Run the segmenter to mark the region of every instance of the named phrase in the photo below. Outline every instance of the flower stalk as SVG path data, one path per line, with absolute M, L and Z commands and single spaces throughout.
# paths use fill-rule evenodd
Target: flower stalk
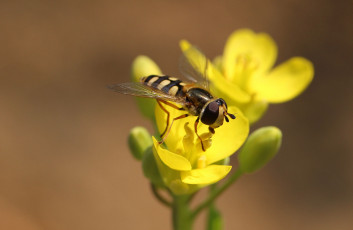
M 159 192 L 157 187 L 152 183 L 151 184 L 151 189 L 153 194 L 157 199 L 159 201 L 163 204 L 168 207 L 171 207 L 172 205 L 172 203 L 164 198 Z
M 173 230 L 191 230 L 193 225 L 194 219 L 191 210 L 189 206 L 189 202 L 190 195 L 178 195 L 180 196 L 175 196 L 173 197 L 174 201 L 172 207 Z

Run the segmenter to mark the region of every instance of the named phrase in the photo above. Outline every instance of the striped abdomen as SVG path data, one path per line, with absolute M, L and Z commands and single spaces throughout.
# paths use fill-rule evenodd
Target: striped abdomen
M 176 78 L 171 77 L 164 75 L 165 76 L 151 75 L 150 76 L 142 78 L 141 80 L 143 84 L 144 84 L 155 89 L 157 89 L 167 94 L 174 96 L 184 96 L 185 94 L 183 91 L 183 86 L 187 85 L 186 84 L 180 80 Z

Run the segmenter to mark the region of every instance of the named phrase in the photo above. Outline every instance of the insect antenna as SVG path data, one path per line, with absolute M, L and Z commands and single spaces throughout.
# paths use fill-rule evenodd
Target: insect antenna
M 228 113 L 226 114 L 233 119 L 237 118 L 236 117 L 235 115 Z
M 228 121 L 229 123 L 229 120 L 227 116 L 225 115 L 224 117 L 227 123 Z
M 227 117 L 228 115 L 231 119 L 235 119 L 236 117 L 236 116 L 227 112 L 224 112 L 224 117 L 227 123 L 228 121 L 229 123 L 229 118 Z

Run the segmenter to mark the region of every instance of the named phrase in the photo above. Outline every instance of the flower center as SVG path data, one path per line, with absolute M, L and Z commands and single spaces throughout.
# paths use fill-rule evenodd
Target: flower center
M 189 127 L 189 123 L 185 123 L 184 127 L 185 131 L 185 135 L 183 139 L 183 150 L 185 151 L 180 151 L 179 155 L 180 154 L 184 156 L 184 157 L 188 159 L 192 166 L 192 168 L 198 168 L 196 169 L 205 168 L 207 165 L 207 158 L 202 149 L 200 139 L 195 135 L 194 130 L 193 130 Z M 209 132 L 208 132 L 200 134 L 205 150 L 211 147 L 212 141 L 211 136 L 212 138 L 213 134 Z
M 235 62 L 233 81 L 234 82 L 241 87 L 244 91 L 249 92 L 249 83 L 254 73 L 258 68 L 259 64 L 259 61 L 257 60 L 252 56 L 250 54 L 242 53 L 237 56 Z

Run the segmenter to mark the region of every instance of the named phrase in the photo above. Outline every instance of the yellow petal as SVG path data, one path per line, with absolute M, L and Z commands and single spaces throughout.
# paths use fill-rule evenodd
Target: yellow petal
M 192 168 L 190 163 L 187 159 L 182 156 L 169 151 L 161 147 L 158 143 L 154 137 L 153 136 L 153 141 L 155 150 L 156 150 L 159 157 L 164 164 L 170 168 L 176 170 L 180 171 L 191 170 Z
M 211 184 L 216 182 L 224 178 L 230 171 L 232 167 L 233 166 L 217 165 L 211 165 L 207 167 L 202 169 L 195 169 L 190 171 L 182 172 L 181 173 L 181 181 L 187 184 Z
M 206 150 L 205 154 L 207 159 L 207 165 L 211 164 L 230 156 L 238 150 L 245 141 L 248 135 L 249 131 L 249 124 L 248 119 L 244 116 L 240 110 L 235 107 L 230 106 L 227 112 L 234 114 L 236 117 L 236 119 L 231 119 L 228 123 L 226 122 L 221 126 L 219 128 L 215 129 L 215 133 L 212 138 L 212 144 L 210 148 Z M 203 124 L 200 130 L 205 132 L 207 127 L 207 126 Z M 204 130 L 201 129 L 204 128 Z
M 207 67 L 206 74 L 211 83 L 211 91 L 218 96 L 222 96 L 226 98 L 231 98 L 228 100 L 234 100 L 241 103 L 246 103 L 251 99 L 248 93 L 244 91 L 237 85 L 225 79 L 221 72 L 213 65 L 211 61 L 207 60 Z M 201 61 L 206 59 L 205 55 L 187 41 L 183 39 L 180 43 L 180 46 L 184 54 L 189 61 L 192 65 L 199 73 L 204 73 L 205 65 L 204 66 L 205 61 Z
M 252 124 L 259 120 L 263 115 L 266 111 L 268 107 L 268 102 L 264 100 L 254 100 L 249 103 L 240 105 L 238 106 L 247 118 L 249 120 L 250 124 Z
M 250 60 L 255 72 L 262 73 L 268 71 L 273 65 L 276 59 L 277 55 L 277 47 L 275 43 L 271 37 L 267 34 L 263 33 L 256 34 L 252 31 L 247 29 L 242 29 L 236 31 L 231 34 L 226 43 L 224 50 L 223 61 L 224 73 L 227 79 L 234 81 L 238 84 L 244 79 L 234 79 L 242 77 L 240 75 L 236 76 L 238 65 L 236 65 L 236 61 L 245 57 L 248 63 Z
M 222 74 L 223 68 L 222 64 L 223 64 L 222 60 L 222 56 L 216 56 L 213 60 L 212 62 L 215 68 L 217 68 Z
M 159 173 L 165 185 L 169 186 L 170 182 L 177 179 L 180 179 L 180 171 L 177 171 L 172 169 L 163 163 L 159 156 L 159 154 L 156 149 L 154 145 L 152 149 L 153 151 L 153 155 L 155 162 L 157 165 Z
M 192 116 L 174 121 L 172 125 L 173 117 L 174 118 L 175 118 L 183 114 L 187 114 L 187 112 L 178 110 L 171 107 L 163 104 L 163 105 L 167 110 L 170 114 L 170 117 L 169 128 L 172 124 L 169 134 L 167 134 L 165 141 L 166 145 L 167 145 L 169 150 L 173 152 L 177 152 L 177 149 L 181 149 L 182 147 L 182 140 L 185 134 L 184 125 L 186 122 L 190 122 L 190 124 L 194 124 L 196 117 Z M 155 117 L 159 133 L 161 133 L 165 130 L 167 123 L 167 113 L 162 110 L 158 104 L 155 108 Z M 180 107 L 181 106 L 176 104 L 176 105 Z
M 183 52 L 187 50 L 193 46 L 188 42 L 189 41 L 182 39 L 184 40 L 181 40 L 179 44 L 181 49 Z
M 217 73 L 208 76 L 213 76 L 213 78 L 215 78 L 210 86 L 211 92 L 218 97 L 222 98 L 229 104 L 246 103 L 250 102 L 251 98 L 250 94 L 249 94 L 240 88 L 239 86 L 232 82 L 226 79 L 221 75 Z
M 253 79 L 251 83 L 251 89 L 256 95 L 256 97 L 274 103 L 279 103 L 287 101 L 292 99 L 297 96 L 302 92 L 303 92 L 313 79 L 314 69 L 312 63 L 308 60 L 302 57 L 294 57 L 280 65 L 274 69 L 266 76 L 258 77 Z

